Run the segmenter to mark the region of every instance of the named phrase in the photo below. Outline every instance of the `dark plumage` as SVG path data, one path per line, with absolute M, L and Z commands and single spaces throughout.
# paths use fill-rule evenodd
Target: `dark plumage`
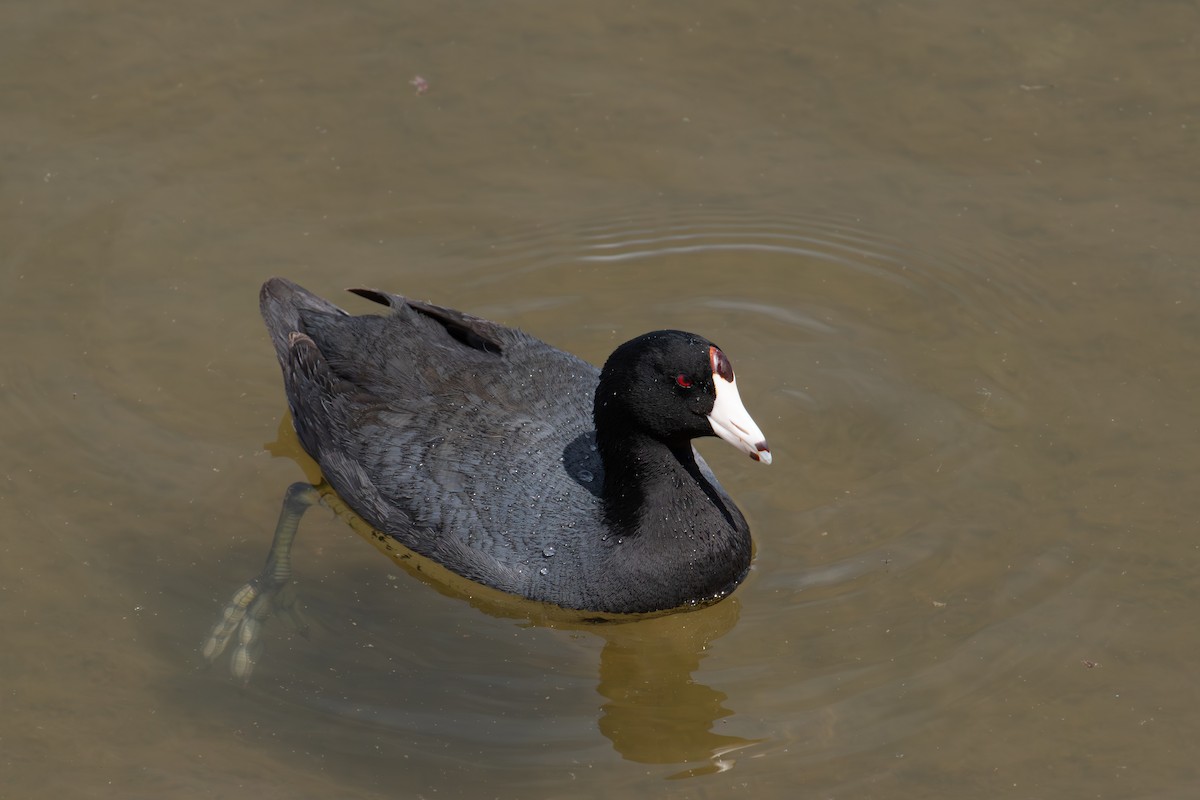
M 657 611 L 717 598 L 740 583 L 750 564 L 751 544 L 747 521 L 691 446 L 691 439 L 716 432 L 757 459 L 771 460 L 767 445 L 738 400 L 727 359 L 710 341 L 679 331 L 654 331 L 620 346 L 602 371 L 517 330 L 451 310 L 371 290 L 351 290 L 390 309 L 386 316 L 352 316 L 291 282 L 275 277 L 261 288 L 261 309 L 281 364 L 286 392 L 299 439 L 339 496 L 371 525 L 462 576 L 503 591 L 573 609 L 616 613 Z M 724 398 L 721 413 L 713 407 L 719 391 Z

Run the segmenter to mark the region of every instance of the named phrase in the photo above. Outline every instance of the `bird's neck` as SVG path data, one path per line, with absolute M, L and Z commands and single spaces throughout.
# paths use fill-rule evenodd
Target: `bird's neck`
M 729 512 L 713 487 L 698 468 L 690 440 L 669 444 L 637 432 L 624 432 L 619 435 L 597 435 L 597 446 L 604 465 L 603 497 L 606 521 L 611 528 L 623 535 L 645 535 L 656 530 L 675 531 L 696 513 L 708 515 L 717 510 L 729 526 L 734 524 Z

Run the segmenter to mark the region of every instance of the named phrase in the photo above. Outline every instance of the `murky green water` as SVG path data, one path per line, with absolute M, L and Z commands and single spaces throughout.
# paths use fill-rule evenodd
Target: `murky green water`
M 0 797 L 525 797 L 1186 798 L 1200 791 L 1197 608 L 1200 343 L 1197 10 L 1193 3 L 660 4 L 652 5 L 277 2 L 193 6 L 119 0 L 107 4 L 11 2 L 0 9 L 0 469 Z M 772 443 L 775 465 L 761 468 L 715 441 L 701 447 L 755 530 L 756 568 L 732 599 L 702 611 L 622 626 L 534 625 L 410 577 L 325 511 L 306 518 L 295 556 L 311 637 L 273 627 L 255 680 L 243 689 L 222 668 L 198 670 L 200 643 L 228 595 L 260 567 L 284 488 L 305 473 L 274 444 L 285 407 L 274 357 L 257 313 L 257 287 L 278 273 L 330 297 L 351 284 L 402 292 L 514 324 L 598 363 L 621 340 L 656 327 L 691 328 L 719 342 L 736 363 L 743 398 Z

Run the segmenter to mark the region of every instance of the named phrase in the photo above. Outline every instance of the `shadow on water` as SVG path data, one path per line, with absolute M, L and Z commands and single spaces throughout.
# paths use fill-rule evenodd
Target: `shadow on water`
M 636 616 L 583 614 L 505 594 L 459 577 L 375 529 L 348 508 L 321 477 L 318 466 L 302 450 L 286 415 L 280 423 L 278 440 L 264 446 L 275 457 L 293 459 L 321 494 L 323 504 L 406 572 L 444 596 L 464 601 L 493 618 L 521 621 L 523 627 L 533 626 L 598 637 L 604 642 L 599 658 L 597 691 L 604 701 L 599 708 L 598 728 L 622 757 L 636 763 L 689 765 L 674 777 L 686 777 L 722 771 L 732 766 L 736 752 L 759 741 L 715 732 L 714 727 L 733 713 L 725 704 L 727 695 L 694 679 L 708 647 L 736 626 L 740 606 L 735 598 L 677 613 Z M 378 699 L 348 699 L 320 691 L 305 692 L 309 703 L 330 714 L 379 728 L 417 732 L 437 727 L 423 713 L 398 706 L 379 705 Z M 525 720 L 514 720 L 508 731 L 501 719 L 498 731 L 494 719 L 486 737 L 514 741 L 530 735 Z M 260 652 L 254 657 L 271 659 Z

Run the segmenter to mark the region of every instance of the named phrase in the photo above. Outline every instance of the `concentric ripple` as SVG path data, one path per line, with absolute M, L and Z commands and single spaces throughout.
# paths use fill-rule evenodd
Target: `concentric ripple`
M 340 523 L 312 513 L 303 524 L 295 564 L 314 639 L 288 643 L 272 632 L 249 695 L 275 708 L 280 726 L 318 741 L 333 724 L 349 751 L 420 751 L 449 770 L 471 752 L 501 752 L 515 771 L 569 761 L 593 762 L 614 751 L 629 761 L 661 765 L 667 778 L 738 769 L 755 756 L 786 751 L 818 766 L 828 754 L 883 749 L 947 713 L 945 702 L 993 690 L 1032 656 L 1020 650 L 1019 632 L 1047 625 L 1057 605 L 1088 576 L 1088 565 L 1070 539 L 1023 551 L 1003 527 L 1005 519 L 1061 520 L 1030 485 L 1029 461 L 1043 451 L 1039 422 L 1059 413 L 1073 392 L 1039 361 L 1029 322 L 1047 315 L 1040 289 L 1002 243 L 964 245 L 881 229 L 851 217 L 788 215 L 708 206 L 547 223 L 447 247 L 438 257 L 455 267 L 455 282 L 434 300 L 507 322 L 598 363 L 621 340 L 657 326 L 696 330 L 719 342 L 732 359 L 747 407 L 771 441 L 776 463 L 763 468 L 714 441 L 699 446 L 752 524 L 757 546 L 755 569 L 733 598 L 705 611 L 609 627 L 515 623 L 418 582 L 360 544 Z M 152 570 L 158 553 L 215 565 L 190 592 L 207 600 L 230 590 L 257 570 L 282 490 L 302 473 L 263 454 L 283 405 L 268 346 L 255 353 L 240 340 L 259 333 L 251 284 L 235 314 L 227 297 L 172 294 L 147 303 L 95 276 L 71 289 L 78 311 L 53 332 L 60 356 L 7 374 L 27 387 L 4 401 L 10 415 L 44 426 L 41 443 L 72 455 L 76 472 L 93 474 L 91 508 L 144 505 L 147 490 L 176 514 L 99 534 L 102 551 L 127 545 L 129 572 Z M 406 283 L 383 269 L 355 281 L 406 293 Z M 163 543 L 176 518 L 204 535 Z M 189 517 L 196 496 L 212 500 L 199 522 Z M 45 477 L 27 473 L 11 486 L 30 491 Z M 977 656 L 988 659 L 988 669 L 969 671 Z M 195 620 L 196 639 L 212 622 Z
M 432 759 L 444 748 L 495 749 L 500 739 L 515 769 L 595 756 L 598 732 L 627 760 L 671 765 L 674 777 L 736 769 L 740 759 L 787 750 L 816 765 L 829 754 L 884 749 L 947 712 L 941 703 L 990 689 L 1025 663 L 1013 640 L 1072 590 L 1081 573 L 1063 568 L 1079 557 L 1068 545 L 1029 555 L 1012 549 L 998 520 L 1017 518 L 1030 500 L 1022 478 L 1031 402 L 1056 378 L 1037 368 L 1023 322 L 1042 313 L 1037 287 L 1006 266 L 1011 254 L 979 247 L 921 246 L 850 219 L 756 214 L 705 209 L 539 226 L 485 242 L 463 242 L 448 255 L 470 279 L 454 304 L 521 327 L 597 361 L 619 339 L 656 325 L 694 329 L 716 338 L 733 358 L 749 408 L 781 455 L 770 469 L 750 465 L 718 445 L 701 447 L 750 519 L 759 550 L 753 574 L 732 600 L 714 608 L 738 610 L 719 620 L 712 610 L 614 626 L 531 631 L 512 638 L 506 611 L 492 620 L 403 576 L 381 583 L 377 572 L 323 579 L 317 601 L 332 648 L 290 660 L 286 682 L 303 705 L 369 730 L 410 739 Z M 401 690 L 388 702 L 389 684 L 437 664 L 458 676 L 450 687 L 433 694 Z M 353 597 L 353 630 L 337 629 L 343 594 Z M 991 660 L 987 670 L 969 670 L 977 653 Z M 322 678 L 353 673 L 354 682 Z

